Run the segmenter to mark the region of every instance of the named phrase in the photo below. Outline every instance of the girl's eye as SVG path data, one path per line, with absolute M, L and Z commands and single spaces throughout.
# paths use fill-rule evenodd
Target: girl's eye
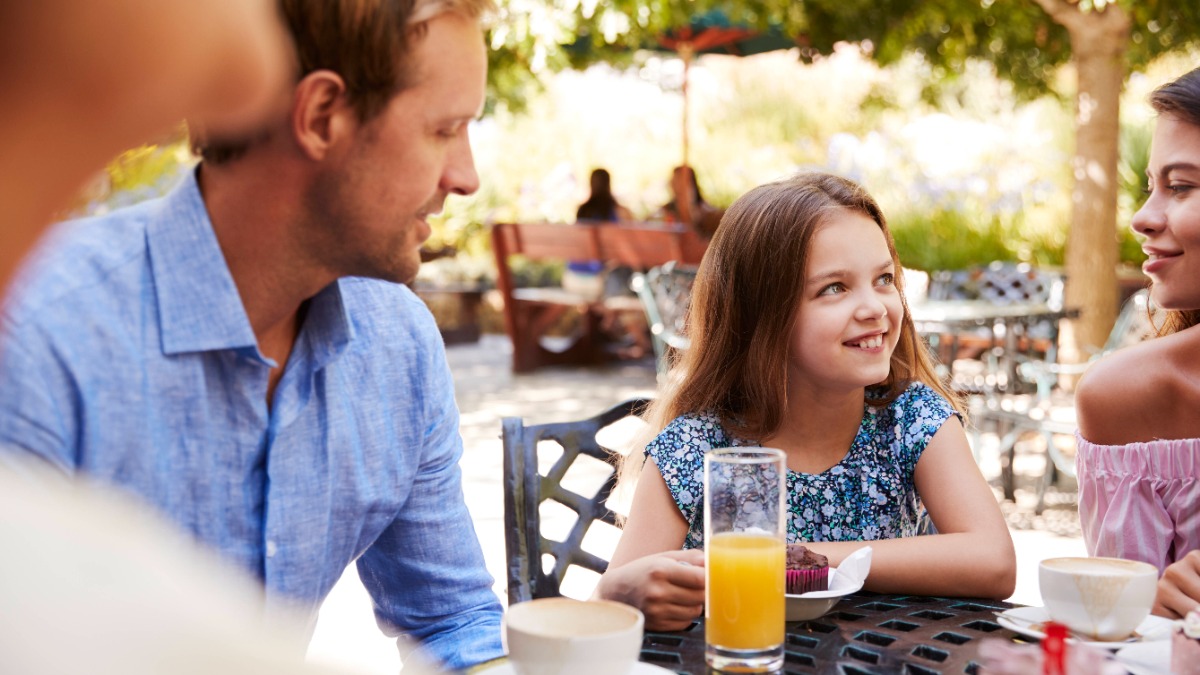
M 885 273 L 879 276 L 878 283 L 879 285 L 890 286 L 894 284 L 894 274 L 890 273 Z
M 845 288 L 842 283 L 838 282 L 838 283 L 829 284 L 818 293 L 819 296 L 832 295 L 842 292 Z
M 1166 186 L 1167 190 L 1177 195 L 1184 194 L 1191 190 L 1194 186 L 1186 184 L 1175 184 Z

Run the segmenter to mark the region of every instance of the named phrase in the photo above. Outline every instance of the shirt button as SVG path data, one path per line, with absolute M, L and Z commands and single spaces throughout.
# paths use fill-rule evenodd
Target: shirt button
M 274 557 L 277 552 L 277 547 L 276 543 L 272 540 L 268 540 L 266 543 L 266 547 L 265 551 L 267 558 Z

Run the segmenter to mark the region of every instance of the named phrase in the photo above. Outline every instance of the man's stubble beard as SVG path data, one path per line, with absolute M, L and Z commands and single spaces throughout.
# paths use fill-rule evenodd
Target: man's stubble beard
M 361 199 L 353 189 L 355 179 L 351 172 L 332 172 L 318 179 L 306 196 L 305 222 L 302 228 L 302 249 L 311 259 L 332 270 L 340 277 L 351 276 L 377 279 L 406 285 L 414 281 L 420 266 L 419 245 L 408 247 L 412 230 L 417 226 L 414 221 L 402 225 L 392 224 L 391 228 L 403 228 L 387 239 L 392 244 L 384 249 L 382 242 L 369 240 L 370 233 L 384 232 L 389 225 L 370 222 L 370 217 L 362 213 L 356 205 Z

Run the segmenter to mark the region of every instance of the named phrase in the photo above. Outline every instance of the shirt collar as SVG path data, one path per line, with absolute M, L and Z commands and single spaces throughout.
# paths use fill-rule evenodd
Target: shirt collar
M 353 281 L 343 278 L 330 284 L 311 299 L 302 330 L 302 335 L 309 345 L 314 370 L 320 369 L 344 352 L 353 339 L 355 332 L 346 303 L 346 290 L 345 285 Z
M 269 362 L 261 354 L 238 291 L 217 240 L 193 169 L 160 203 L 158 217 L 151 218 L 147 230 L 151 270 L 156 291 L 164 355 L 194 352 L 233 349 L 258 360 Z M 303 330 L 315 360 L 322 366 L 342 352 L 355 335 L 342 295 L 344 280 L 337 280 L 312 298 Z
M 168 355 L 209 350 L 247 348 L 257 353 L 257 342 L 214 232 L 193 169 L 159 204 L 160 212 L 150 220 L 147 229 L 147 242 L 154 285 L 156 291 L 164 353 Z

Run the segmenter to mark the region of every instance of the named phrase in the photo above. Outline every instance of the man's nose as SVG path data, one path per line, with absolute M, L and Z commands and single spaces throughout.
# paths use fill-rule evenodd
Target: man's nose
M 445 192 L 460 195 L 471 195 L 479 189 L 479 178 L 475 167 L 468 133 L 464 132 L 461 142 L 457 143 L 448 158 L 441 187 Z

